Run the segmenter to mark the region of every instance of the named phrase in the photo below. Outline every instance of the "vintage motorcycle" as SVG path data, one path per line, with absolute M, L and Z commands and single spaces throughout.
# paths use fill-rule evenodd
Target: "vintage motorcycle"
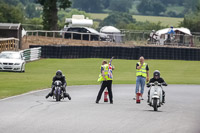
M 163 94 L 163 90 L 162 86 L 167 86 L 167 84 L 165 83 L 161 84 L 163 83 L 158 83 L 157 81 L 153 83 L 147 83 L 147 87 L 150 87 L 150 91 L 149 98 L 148 102 L 150 106 L 151 106 L 155 109 L 153 110 L 156 111 L 158 110 L 158 107 L 162 107 L 160 106 L 164 104 L 163 99 L 164 101 L 163 96 L 164 98 Z
M 53 93 L 53 99 L 56 99 L 56 101 L 61 101 L 59 100 L 64 99 L 64 95 L 62 87 L 62 82 L 58 80 L 57 79 L 54 83 L 55 89 Z

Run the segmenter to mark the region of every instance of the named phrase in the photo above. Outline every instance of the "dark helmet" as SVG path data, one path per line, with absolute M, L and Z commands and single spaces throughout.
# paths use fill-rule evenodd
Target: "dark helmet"
M 160 77 L 160 71 L 159 70 L 155 70 L 153 74 L 154 78 L 156 77 L 154 76 L 158 76 L 159 79 Z
M 59 78 L 60 78 L 64 75 L 62 75 L 62 71 L 60 70 L 59 69 L 56 73 L 56 77 Z

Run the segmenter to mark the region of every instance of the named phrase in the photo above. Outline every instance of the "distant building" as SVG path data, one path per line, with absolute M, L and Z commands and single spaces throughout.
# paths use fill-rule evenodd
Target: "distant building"
M 19 39 L 19 44 L 18 48 L 21 49 L 22 43 L 21 45 L 22 40 L 21 42 L 22 38 L 22 27 L 20 23 L 16 24 L 10 23 L 0 23 L 0 38 L 8 38 L 13 37 Z

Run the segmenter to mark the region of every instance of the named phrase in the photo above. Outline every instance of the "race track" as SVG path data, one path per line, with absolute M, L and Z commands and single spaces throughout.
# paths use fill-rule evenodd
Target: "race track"
M 146 102 L 147 98 L 147 88 L 145 88 L 144 101 L 140 104 L 136 104 L 133 99 L 135 85 L 113 85 L 114 104 L 104 103 L 102 98 L 99 104 L 94 103 L 100 87 L 99 85 L 90 85 L 88 86 L 70 86 L 66 88 L 72 98 L 70 102 L 67 98 L 61 102 L 56 102 L 51 98 L 46 100 L 45 95 L 51 90 L 48 89 L 37 92 L 33 92 L 5 99 L 0 100 L 0 133 L 200 133 L 200 85 L 170 85 L 165 87 L 166 95 L 166 104 L 154 112 L 152 107 L 148 106 Z

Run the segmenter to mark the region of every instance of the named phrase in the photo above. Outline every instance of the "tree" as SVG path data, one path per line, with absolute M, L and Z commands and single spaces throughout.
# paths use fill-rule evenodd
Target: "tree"
M 198 8 L 195 7 L 199 4 L 196 4 L 200 2 L 200 0 L 184 0 L 185 13 L 194 11 Z
M 181 27 L 185 27 L 189 29 L 193 32 L 200 32 L 200 13 L 196 13 L 194 14 L 189 14 L 185 15 L 184 19 L 180 24 Z
M 103 0 L 73 0 L 73 5 L 72 5 L 73 7 L 78 9 L 81 10 L 88 12 L 92 12 L 97 13 L 102 11 L 103 7 L 103 3 L 101 1 Z
M 166 11 L 166 7 L 158 0 L 142 0 L 140 4 L 137 6 L 137 10 L 141 13 L 145 15 L 158 15 L 162 12 L 165 12 Z
M 28 4 L 25 9 L 25 11 L 27 15 L 25 15 L 29 18 L 38 17 L 40 17 L 40 11 L 36 10 L 35 4 L 31 4 L 33 3 L 29 4 Z
M 129 12 L 129 10 L 132 6 L 132 1 L 130 0 L 111 0 L 110 4 L 109 9 L 113 11 L 125 12 Z
M 110 26 L 114 26 L 119 28 L 123 25 L 126 25 L 131 23 L 135 23 L 136 21 L 137 20 L 133 19 L 132 15 L 128 14 L 129 13 L 114 12 L 110 14 L 109 15 L 109 16 L 104 19 L 100 24 L 101 27 L 108 25 Z
M 58 18 L 57 14 L 58 10 L 58 8 L 62 8 L 65 9 L 71 6 L 71 4 L 70 0 L 38 0 L 38 1 L 43 7 L 43 25 L 45 30 L 57 30 L 58 26 L 57 27 Z
M 32 19 L 27 19 L 26 22 L 27 23 L 22 26 L 27 30 L 42 30 L 43 28 L 42 22 L 42 18 L 30 18 Z
M 16 6 L 17 7 L 10 5 L 9 5 L 1 1 L 0 2 L 0 21 L 6 23 L 22 23 L 24 19 L 24 14 L 20 8 Z
M 20 1 L 18 0 L 3 0 L 6 4 L 13 5 L 17 6 Z
M 168 4 L 177 5 L 181 5 L 182 7 L 183 3 L 183 0 L 160 0 L 163 4 L 168 5 Z M 187 0 L 187 1 L 188 1 L 189 0 Z
M 103 5 L 103 9 L 107 9 L 110 5 L 110 1 L 112 0 L 101 0 L 101 2 Z
M 138 22 L 129 24 L 124 27 L 123 28 L 123 29 L 136 30 L 159 30 L 167 27 L 169 26 L 163 26 L 162 27 L 161 22 L 154 23 L 147 21 L 145 22 Z
M 194 12 L 189 13 L 184 16 L 184 20 L 181 22 L 179 26 L 183 27 L 187 27 L 188 28 L 193 32 L 200 32 L 200 2 L 196 4 L 196 7 Z

